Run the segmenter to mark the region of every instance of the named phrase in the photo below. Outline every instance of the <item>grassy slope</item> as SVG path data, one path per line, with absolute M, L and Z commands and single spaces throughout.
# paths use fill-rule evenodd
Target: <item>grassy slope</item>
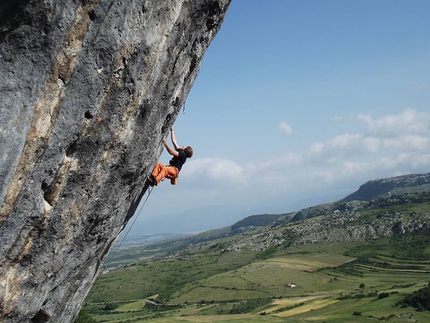
M 423 322 L 430 319 L 430 312 L 417 312 L 411 308 L 393 307 L 404 295 L 420 288 L 428 283 L 430 270 L 430 260 L 409 260 L 388 256 L 391 247 L 385 240 L 362 246 L 358 244 L 346 248 L 344 244 L 336 243 L 302 246 L 288 249 L 288 253 L 277 254 L 272 258 L 264 260 L 253 260 L 253 254 L 246 251 L 218 256 L 208 254 L 175 261 L 160 261 L 138 265 L 104 275 L 99 279 L 86 301 L 86 309 L 93 313 L 105 305 L 94 305 L 99 301 L 127 300 L 111 314 L 94 315 L 99 322 L 142 322 L 147 319 L 153 322 L 284 322 L 287 317 L 289 322 L 376 322 L 382 317 L 389 318 L 393 322 L 405 322 L 414 312 L 413 319 Z M 154 293 L 164 288 L 169 297 L 164 299 L 166 304 L 190 304 L 179 308 L 153 307 L 149 309 L 147 304 L 141 301 L 145 298 L 155 298 Z M 251 299 L 269 299 L 267 304 L 243 314 L 226 315 L 231 308 Z M 381 292 L 389 292 L 389 297 L 382 299 L 377 298 Z M 288 288 L 284 285 L 291 282 L 298 284 L 296 288 Z M 345 250 L 351 256 L 344 256 Z M 365 288 L 359 288 L 360 284 L 364 284 Z M 371 252 L 373 257 L 366 257 Z M 359 256 L 358 261 L 354 254 Z

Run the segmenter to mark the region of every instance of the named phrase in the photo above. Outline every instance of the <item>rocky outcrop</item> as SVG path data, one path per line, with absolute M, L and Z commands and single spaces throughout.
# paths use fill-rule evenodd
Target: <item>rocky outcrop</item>
M 398 194 L 430 191 L 430 172 L 425 174 L 412 174 L 397 176 L 395 177 L 371 180 L 360 186 L 360 188 L 355 192 L 342 199 L 341 202 L 348 202 L 356 200 L 363 201 L 370 201 L 377 198 L 390 196 L 392 194 Z
M 342 242 L 347 243 L 353 241 L 368 241 L 410 233 L 430 233 L 430 213 L 426 211 L 418 213 L 413 211 L 409 208 L 404 208 L 408 211 L 397 211 L 375 205 L 365 203 L 354 207 L 350 207 L 346 210 L 342 211 L 336 209 L 329 214 L 322 215 L 291 222 L 284 225 L 273 225 L 256 231 L 241 235 L 237 241 L 231 240 L 230 244 L 226 251 L 237 251 L 245 248 L 255 252 L 264 251 L 273 246 L 280 246 L 287 247 L 324 242 Z M 430 199 L 430 193 L 416 195 L 418 196 L 405 197 L 404 201 L 386 199 L 386 205 L 393 205 L 398 206 L 404 204 L 427 203 Z
M 397 195 L 421 193 L 426 192 L 430 192 L 430 173 L 424 174 L 411 174 L 379 179 L 371 180 L 360 186 L 358 190 L 337 202 L 324 204 L 306 208 L 301 210 L 296 213 L 291 221 L 297 221 L 329 214 L 335 210 L 342 211 L 351 210 L 358 206 L 367 204 L 366 202 L 378 203 L 378 199 L 385 199 Z M 288 219 L 283 223 L 288 223 Z M 278 223 L 282 223 L 282 221 L 278 221 Z
M 204 53 L 219 29 L 231 0 L 3 0 L 0 9 L 0 154 L 1 158 L 0 171 L 0 322 L 71 322 L 76 315 L 111 246 L 133 213 L 146 190 L 145 181 L 161 152 L 161 140 L 175 120 L 197 75 Z

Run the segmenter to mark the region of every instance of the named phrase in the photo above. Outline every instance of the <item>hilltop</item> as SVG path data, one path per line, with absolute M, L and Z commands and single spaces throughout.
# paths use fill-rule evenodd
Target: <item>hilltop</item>
M 413 174 L 381 179 L 371 180 L 360 186 L 360 188 L 355 192 L 342 199 L 341 202 L 348 202 L 356 200 L 361 201 L 370 201 L 382 197 L 388 197 L 392 195 L 398 195 L 410 193 L 417 193 L 430 191 L 430 172 L 425 174 Z

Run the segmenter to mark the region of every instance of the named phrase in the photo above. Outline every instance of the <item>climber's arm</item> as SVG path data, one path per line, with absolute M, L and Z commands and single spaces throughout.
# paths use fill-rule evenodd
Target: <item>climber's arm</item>
M 164 137 L 162 141 L 166 149 L 169 154 L 176 157 L 180 155 L 179 154 L 178 151 L 172 149 L 168 144 L 165 138 Z
M 171 132 L 171 140 L 175 150 L 178 150 L 179 147 L 177 143 L 175 133 L 173 127 L 173 126 L 170 128 Z

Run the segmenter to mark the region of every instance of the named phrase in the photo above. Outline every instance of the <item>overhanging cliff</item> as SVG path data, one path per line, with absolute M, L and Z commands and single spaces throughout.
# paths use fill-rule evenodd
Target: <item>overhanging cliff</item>
M 231 0 L 2 0 L 0 7 L 0 157 L 0 321 L 5 322 L 69 322 L 74 319 L 111 246 L 132 215 L 146 190 L 145 181 L 161 152 L 161 140 L 175 120 L 197 75 L 204 53 L 221 26 Z

